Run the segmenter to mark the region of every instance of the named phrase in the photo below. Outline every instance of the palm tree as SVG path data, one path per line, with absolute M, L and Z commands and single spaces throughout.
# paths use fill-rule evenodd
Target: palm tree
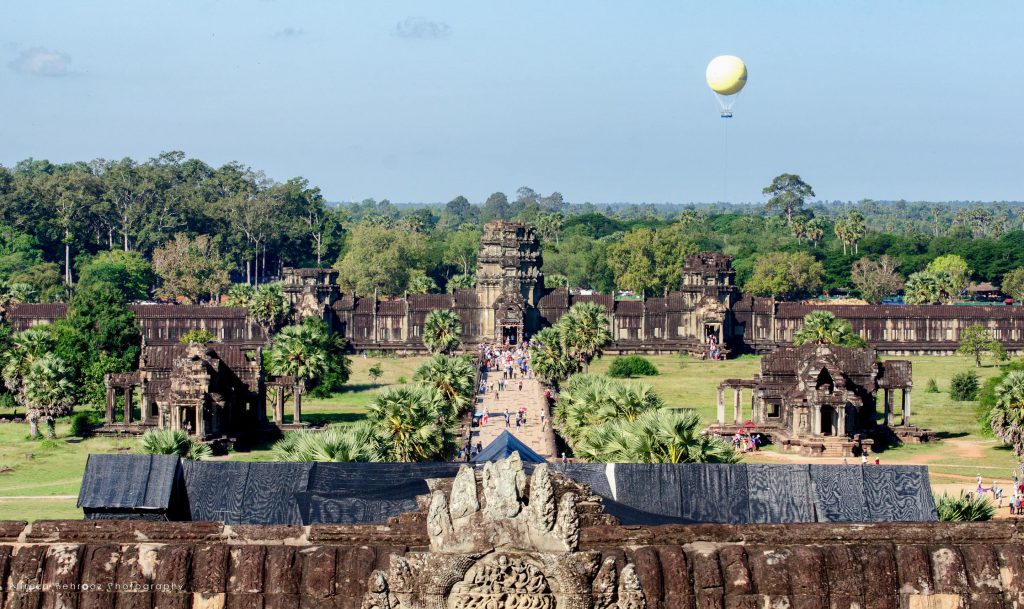
M 866 341 L 853 331 L 851 324 L 845 320 L 837 318 L 829 311 L 815 311 L 805 316 L 802 328 L 794 333 L 793 345 L 815 344 L 834 345 L 852 347 L 867 347 Z
M 323 375 L 328 368 L 327 353 L 317 346 L 321 339 L 312 327 L 305 325 L 285 327 L 276 337 L 272 346 L 265 354 L 265 364 L 269 373 L 278 376 L 291 376 L 297 379 L 312 381 Z
M 73 394 L 74 388 L 69 379 L 70 371 L 64 362 L 50 353 L 56 344 L 49 325 L 42 325 L 30 328 L 14 335 L 3 366 L 3 375 L 5 384 L 20 405 L 26 408 L 26 418 L 30 425 L 30 434 L 32 438 L 38 438 L 38 420 L 45 411 L 39 407 L 55 399 L 55 410 L 59 411 L 56 405 L 70 398 L 53 392 L 68 390 L 69 395 Z M 48 358 L 44 365 L 39 364 L 44 358 Z
M 593 429 L 579 446 L 575 448 L 577 456 L 589 461 L 610 462 L 666 463 L 732 463 L 739 460 L 739 456 L 730 445 L 717 437 L 700 433 L 700 418 L 694 411 L 659 408 L 644 412 L 634 420 L 618 419 L 607 422 Z
M 146 454 L 161 455 L 175 455 L 182 458 L 193 460 L 200 460 L 212 456 L 212 449 L 206 444 L 198 442 L 191 438 L 182 430 L 163 429 L 151 429 L 144 433 L 141 439 L 141 451 Z
M 317 461 L 336 462 L 362 462 L 378 460 L 373 439 L 373 427 L 366 421 L 354 425 L 342 426 L 332 426 L 321 432 L 308 431 L 304 430 L 289 432 L 271 448 L 274 461 L 305 462 Z
M 368 418 L 373 428 L 373 436 L 382 460 L 390 462 L 407 462 L 443 459 L 454 448 L 454 437 L 453 433 L 455 422 L 447 402 L 443 395 L 432 387 L 421 385 L 402 385 L 383 390 L 368 407 Z
M 907 304 L 938 304 L 950 297 L 953 291 L 953 279 L 947 271 L 922 271 L 909 275 L 904 287 L 904 299 Z
M 433 353 L 451 354 L 459 347 L 462 329 L 459 317 L 454 311 L 441 309 L 434 309 L 425 317 L 422 340 L 425 346 Z
M 554 418 L 559 423 L 562 432 L 573 446 L 587 442 L 594 444 L 598 441 L 589 437 L 591 433 L 606 423 L 618 421 L 634 421 L 647 411 L 659 409 L 665 405 L 660 397 L 647 385 L 621 382 L 602 375 L 581 374 L 571 377 L 561 393 L 555 409 Z
M 585 372 L 589 370 L 589 363 L 602 353 L 604 347 L 610 343 L 612 339 L 607 312 L 603 306 L 593 303 L 578 303 L 573 305 L 558 322 L 561 327 L 569 355 L 575 358 L 583 368 Z
M 540 330 L 534 335 L 529 348 L 530 362 L 535 374 L 543 381 L 556 385 L 578 370 L 578 362 L 568 356 L 562 329 L 559 325 Z
M 1010 371 L 996 389 L 996 404 L 993 408 L 990 415 L 991 427 L 996 436 L 1003 440 L 1003 442 L 1012 446 L 1015 454 L 1020 458 L 1024 453 L 1024 371 Z
M 38 438 L 38 419 L 45 416 L 48 428 L 48 438 L 56 438 L 54 417 L 68 416 L 72 411 L 75 399 L 75 385 L 72 380 L 73 372 L 65 362 L 54 354 L 48 353 L 32 362 L 23 380 L 22 394 L 26 410 L 26 417 L 30 424 L 30 434 L 33 439 Z
M 435 388 L 445 397 L 454 416 L 460 415 L 470 406 L 475 395 L 475 369 L 469 358 L 449 356 L 438 354 L 417 368 L 413 376 L 413 380 Z

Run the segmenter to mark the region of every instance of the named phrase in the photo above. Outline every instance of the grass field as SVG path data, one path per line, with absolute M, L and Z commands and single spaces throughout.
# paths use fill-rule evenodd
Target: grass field
M 975 474 L 1007 480 L 1015 463 L 1013 454 L 993 439 L 981 434 L 976 421 L 974 402 L 953 402 L 948 395 L 949 380 L 954 373 L 973 368 L 973 362 L 963 357 L 911 357 L 914 366 L 913 423 L 939 432 L 943 440 L 935 444 L 899 447 L 878 453 L 883 463 L 913 463 L 929 465 L 933 484 L 972 484 Z M 27 425 L 0 423 L 0 519 L 81 518 L 81 512 L 74 505 L 88 453 L 131 452 L 137 449 L 137 441 L 106 438 L 75 439 L 68 436 L 68 424 L 59 424 L 57 441 L 29 441 Z M 715 419 L 717 385 L 727 378 L 751 379 L 759 372 L 760 358 L 746 357 L 720 362 L 703 362 L 677 356 L 652 356 L 660 375 L 628 381 L 651 384 L 669 406 L 694 408 L 708 424 Z M 334 423 L 354 422 L 364 417 L 365 407 L 381 389 L 411 378 L 415 369 L 426 358 L 360 358 L 353 358 L 353 369 L 348 389 L 328 399 L 303 399 L 303 415 L 305 420 Z M 268 460 L 269 445 L 217 458 L 232 460 Z M 757 462 L 786 462 L 794 459 L 769 449 L 748 459 Z M 610 357 L 593 363 L 591 373 L 604 373 L 612 361 Z M 376 381 L 369 378 L 368 369 L 379 362 L 384 372 Z M 924 393 L 928 378 L 938 381 L 940 394 Z M 977 370 L 983 378 L 999 373 L 996 367 L 983 367 Z M 744 397 L 745 417 L 749 417 L 748 393 Z M 286 420 L 290 420 L 290 408 L 288 404 Z

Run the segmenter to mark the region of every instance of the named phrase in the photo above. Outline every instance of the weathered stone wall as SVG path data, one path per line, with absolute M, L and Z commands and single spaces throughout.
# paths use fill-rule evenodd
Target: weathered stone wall
M 967 524 L 784 525 L 631 527 L 597 526 L 583 529 L 580 549 L 634 564 L 649 608 L 841 608 L 1024 607 L 1024 520 Z M 0 581 L 4 582 L 1 609 L 250 609 L 360 608 L 372 570 L 387 568 L 390 555 L 430 546 L 422 521 L 398 522 L 391 526 L 229 527 L 214 523 L 156 523 L 101 521 L 40 521 L 30 526 L 17 522 L 0 522 Z

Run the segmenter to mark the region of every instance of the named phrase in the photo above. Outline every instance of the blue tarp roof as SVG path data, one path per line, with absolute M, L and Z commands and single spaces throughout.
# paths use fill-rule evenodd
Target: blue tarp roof
M 504 431 L 479 453 L 472 461 L 476 462 L 497 461 L 508 457 L 514 452 L 518 452 L 523 462 L 528 463 L 545 463 L 545 459 L 508 431 Z
M 180 470 L 178 456 L 149 455 L 91 454 L 88 458 L 77 505 L 85 508 L 161 510 L 170 508 L 172 491 Z

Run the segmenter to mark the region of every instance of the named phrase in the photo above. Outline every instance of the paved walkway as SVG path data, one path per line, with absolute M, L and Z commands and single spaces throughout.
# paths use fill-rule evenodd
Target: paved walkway
M 508 431 L 548 461 L 555 461 L 555 437 L 550 425 L 551 420 L 541 384 L 535 379 L 522 379 L 522 390 L 518 389 L 519 379 L 511 379 L 506 381 L 505 389 L 496 396 L 494 391 L 490 391 L 484 396 L 477 395 L 476 411 L 489 413 L 488 425 L 473 429 L 472 440 L 474 447 L 478 442 L 485 448 L 504 431 Z M 515 415 L 522 406 L 526 408 L 527 425 L 517 429 L 515 423 Z M 488 387 L 493 380 L 496 389 L 497 379 L 501 378 L 501 372 L 489 371 L 487 379 Z M 506 428 L 504 413 L 507 408 L 510 415 L 508 428 Z M 547 424 L 542 432 L 541 413 L 545 413 Z

